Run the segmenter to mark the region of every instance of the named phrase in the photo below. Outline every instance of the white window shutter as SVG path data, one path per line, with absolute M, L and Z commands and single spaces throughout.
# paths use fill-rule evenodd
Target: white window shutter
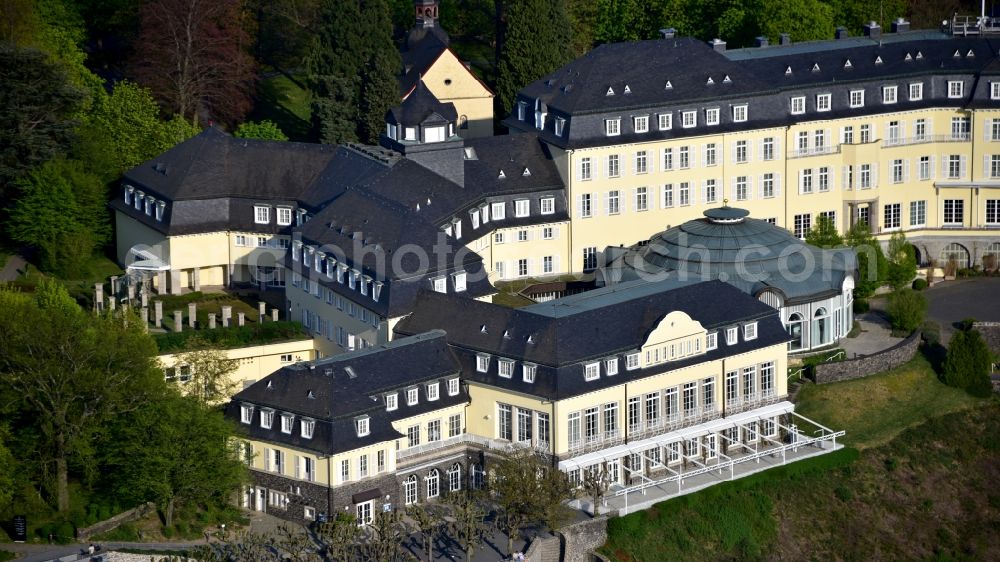
M 577 181 L 581 181 L 583 176 L 582 174 L 583 164 L 583 159 L 581 158 L 577 163 L 577 164 L 575 172 L 575 177 Z
M 908 182 L 910 179 L 910 161 L 909 159 L 905 159 L 903 160 L 904 170 L 904 182 Z
M 576 215 L 578 218 L 583 216 L 583 195 L 576 195 Z
M 872 187 L 875 188 L 879 187 L 880 184 L 878 170 L 878 163 L 873 163 L 872 166 Z
M 295 467 L 295 478 L 301 478 L 301 461 L 299 455 L 293 455 Z
M 942 166 L 940 175 L 944 178 L 947 178 L 949 173 L 948 166 L 948 158 L 944 157 L 941 162 L 941 166 Z
M 754 150 L 753 149 L 753 143 L 748 141 L 747 144 L 746 148 L 747 154 L 746 153 L 747 158 L 747 162 L 752 161 L 753 157 Z
M 848 172 L 849 166 L 842 166 L 842 182 L 841 180 L 843 190 L 850 190 L 851 186 L 848 184 L 849 174 Z
M 984 128 L 983 132 L 984 134 L 983 141 L 991 141 L 991 131 L 993 119 L 986 119 L 984 122 Z
M 900 139 L 905 139 L 906 137 L 906 122 L 904 121 L 900 121 L 899 124 L 899 133 Z
M 835 144 L 833 140 L 832 133 L 832 129 L 824 129 L 824 138 L 825 146 L 829 147 Z
M 960 158 L 960 178 L 965 179 L 967 176 L 967 156 L 963 155 Z
M 774 137 L 774 153 L 776 157 L 776 158 L 780 158 L 783 159 L 783 157 L 779 157 L 780 154 L 781 156 L 781 141 L 780 137 Z
M 730 195 L 729 197 L 730 201 L 737 201 L 737 177 L 733 177 L 731 182 L 730 191 Z
M 798 173 L 798 193 L 802 194 L 803 192 L 803 170 L 799 170 Z
M 828 182 L 829 190 L 833 192 L 836 188 L 835 167 L 828 167 Z
M 267 448 L 264 448 L 265 470 L 270 472 L 272 469 L 272 458 L 271 449 Z
M 553 272 L 556 273 L 562 273 L 560 262 L 560 257 L 561 256 L 557 255 L 553 257 Z
M 930 179 L 936 179 L 936 157 L 932 155 L 930 158 L 929 167 Z
M 781 175 L 777 172 L 774 177 L 774 183 L 775 193 L 776 197 L 781 195 Z
M 633 175 L 637 174 L 638 170 L 637 165 L 637 159 L 635 154 L 633 154 L 631 158 L 631 170 Z
M 990 178 L 990 155 L 984 155 L 983 160 L 983 171 L 982 178 Z
M 730 162 L 732 163 L 736 163 L 736 157 L 737 153 L 736 146 L 736 142 L 734 142 L 730 144 Z
M 757 177 L 757 191 L 759 200 L 764 198 L 764 175 Z
M 756 144 L 757 144 L 757 153 L 760 159 L 763 160 L 764 156 L 764 139 L 759 139 Z
M 607 192 L 604 197 L 604 214 L 606 215 L 610 214 L 610 204 L 611 192 Z

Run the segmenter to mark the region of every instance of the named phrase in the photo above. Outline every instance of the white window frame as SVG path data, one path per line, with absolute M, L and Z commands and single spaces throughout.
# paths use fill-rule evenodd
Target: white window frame
M 731 327 L 726 329 L 726 342 L 728 346 L 735 345 L 738 341 L 738 331 L 737 327 Z
M 506 210 L 506 206 L 505 202 L 495 202 L 491 204 L 490 209 L 490 213 L 493 220 L 501 220 L 505 219 Z
M 717 349 L 718 339 L 718 332 L 711 332 L 706 334 L 706 351 Z
M 745 341 L 753 340 L 757 338 L 757 322 L 752 322 L 744 325 L 743 328 L 743 337 Z
M 600 375 L 600 362 L 595 362 L 593 363 L 589 363 L 584 365 L 584 375 L 585 381 L 593 381 L 599 379 Z
M 826 112 L 831 111 L 832 105 L 832 94 L 828 93 L 821 94 L 817 94 L 816 99 L 816 112 Z
M 281 226 L 286 226 L 292 224 L 292 217 L 293 213 L 291 207 L 279 206 L 276 209 L 276 214 L 277 224 Z
M 714 126 L 719 125 L 720 121 L 720 108 L 707 108 L 705 111 L 705 121 L 707 126 Z
M 302 418 L 300 421 L 300 434 L 302 438 L 309 439 L 313 437 L 315 430 L 315 420 L 307 418 Z
M 358 437 L 364 437 L 370 434 L 370 419 L 368 416 L 364 416 L 355 419 L 355 424 L 356 432 Z
M 990 100 L 1000 100 L 1000 80 L 995 82 L 990 82 Z
M 498 376 L 502 378 L 512 378 L 514 369 L 514 361 L 507 359 L 498 359 L 497 363 L 498 369 Z
M 953 81 L 947 81 L 947 97 L 950 99 L 959 99 L 964 97 L 964 81 L 958 80 Z
M 554 214 L 555 210 L 555 197 L 544 197 L 540 199 L 540 214 L 547 215 Z
M 521 218 L 530 216 L 530 200 L 526 199 L 519 199 L 514 201 L 515 209 L 515 218 Z
M 394 392 L 395 393 L 385 394 L 386 407 L 386 411 L 395 411 L 398 407 L 398 393 Z
M 648 114 L 643 116 L 637 116 L 633 117 L 633 126 L 635 133 L 644 133 L 648 132 L 649 128 L 649 118 Z
M 794 96 L 790 98 L 789 106 L 789 110 L 792 115 L 798 115 L 806 113 L 806 100 L 805 96 Z
M 419 389 L 415 387 L 406 390 L 406 397 L 407 405 L 413 406 L 419 403 Z
M 635 370 L 640 368 L 640 353 L 637 352 L 626 355 L 626 370 L 630 371 Z
M 896 104 L 898 100 L 898 87 L 894 85 L 890 86 L 882 86 L 882 103 L 888 105 L 892 104 Z
M 908 97 L 909 101 L 918 101 L 922 100 L 923 94 L 923 82 L 917 82 L 909 84 L 908 93 Z
M 850 90 L 849 95 L 849 108 L 859 108 L 864 107 L 865 90 L 861 89 L 862 90 Z
M 255 224 L 270 224 L 270 207 L 263 205 L 254 205 L 254 214 Z
M 732 118 L 733 122 L 746 122 L 748 119 L 748 104 L 738 104 L 732 106 Z
M 533 383 L 535 379 L 537 372 L 537 366 L 533 364 L 526 364 L 528 363 L 522 365 L 522 378 L 523 382 L 529 383 Z
M 616 118 L 612 119 L 605 119 L 605 132 L 606 136 L 619 136 L 621 132 L 620 129 L 620 118 Z
M 460 390 L 460 380 L 457 376 L 447 380 L 447 391 L 449 396 L 455 396 L 459 394 Z
M 477 354 L 477 372 L 484 373 L 488 372 L 489 368 L 490 356 L 485 354 Z
M 658 126 L 660 131 L 668 130 L 672 130 L 672 113 L 662 113 L 658 115 Z
M 426 395 L 428 401 L 435 401 L 439 399 L 440 395 L 440 382 L 434 382 L 426 385 Z
M 697 111 L 693 110 L 687 111 L 681 111 L 682 123 L 682 128 L 693 128 L 697 126 Z
M 241 422 L 244 424 L 251 424 L 253 419 L 254 409 L 254 405 L 242 404 L 241 407 Z

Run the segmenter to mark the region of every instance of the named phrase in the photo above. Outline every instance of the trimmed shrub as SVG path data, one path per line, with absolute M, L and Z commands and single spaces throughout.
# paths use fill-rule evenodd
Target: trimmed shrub
M 991 395 L 992 387 L 989 374 L 992 356 L 985 342 L 977 330 L 964 330 L 957 333 L 952 337 L 944 363 L 943 376 L 944 382 L 950 386 L 964 389 L 972 395 L 984 397 Z
M 887 309 L 893 329 L 908 334 L 919 328 L 924 321 L 928 306 L 927 300 L 922 294 L 911 289 L 904 288 L 896 291 L 889 296 Z
M 928 286 L 928 282 L 922 278 L 918 278 L 913 281 L 912 286 L 913 290 L 920 291 L 925 290 Z
M 855 314 L 860 314 L 868 312 L 870 308 L 870 306 L 867 299 L 861 298 L 856 298 L 853 302 L 853 310 Z
M 929 346 L 934 346 L 940 344 L 941 327 L 937 322 L 931 321 L 925 321 L 921 328 L 923 341 Z

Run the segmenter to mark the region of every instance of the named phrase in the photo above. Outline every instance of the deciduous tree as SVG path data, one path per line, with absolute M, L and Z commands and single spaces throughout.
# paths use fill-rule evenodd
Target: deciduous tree
M 859 221 L 853 225 L 846 235 L 844 240 L 847 245 L 855 249 L 857 253 L 859 276 L 854 292 L 855 296 L 863 298 L 873 294 L 875 290 L 884 284 L 887 274 L 887 262 L 880 245 L 873 237 L 869 226 L 865 221 Z
M 168 110 L 196 124 L 214 120 L 229 124 L 241 122 L 251 107 L 256 64 L 248 52 L 252 44 L 242 3 L 238 0 L 149 0 L 141 7 L 134 68 L 135 76 L 141 84 L 148 87 Z
M 155 345 L 136 317 L 125 314 L 93 315 L 82 310 L 60 284 L 43 280 L 32 297 L 4 288 L 0 289 L 0 383 L 17 396 L 19 409 L 26 415 L 36 419 L 39 438 L 38 449 L 55 476 L 56 504 L 60 511 L 67 511 L 70 502 L 68 480 L 70 460 L 90 450 L 91 436 L 113 419 L 135 411 L 148 404 L 152 396 L 163 387 L 162 372 L 155 365 Z
M 892 235 L 886 252 L 887 266 L 887 281 L 895 290 L 909 285 L 916 275 L 917 264 L 914 247 L 906 241 L 905 233 L 897 232 Z
M 444 514 L 440 505 L 434 504 L 415 504 L 408 507 L 406 511 L 407 515 L 413 520 L 420 535 L 424 551 L 429 561 L 434 559 L 433 546 L 434 542 L 441 534 L 445 528 L 445 523 Z
M 184 383 L 180 389 L 182 393 L 195 399 L 203 404 L 212 405 L 221 403 L 231 398 L 239 389 L 240 383 L 231 377 L 239 365 L 239 361 L 228 357 L 222 350 L 210 348 L 208 342 L 193 337 L 187 344 L 195 350 L 177 354 L 175 365 L 187 365 L 190 369 L 191 379 Z
M 815 225 L 808 232 L 805 240 L 808 244 L 823 248 L 831 248 L 838 247 L 843 245 L 843 240 L 837 231 L 836 226 L 832 219 L 827 216 L 821 215 L 817 215 Z
M 892 327 L 896 330 L 909 333 L 917 329 L 922 325 L 927 312 L 928 304 L 926 299 L 922 293 L 909 288 L 900 288 L 893 292 L 889 297 L 887 305 L 887 312 L 890 318 Z
M 472 491 L 448 494 L 445 498 L 445 503 L 449 506 L 448 523 L 450 533 L 461 546 L 466 556 L 466 560 L 472 560 L 476 548 L 483 543 L 487 532 L 490 527 L 486 522 L 488 512 L 483 503 L 481 495 Z
M 263 120 L 258 122 L 248 121 L 239 125 L 233 134 L 234 137 L 241 138 L 267 140 L 287 141 L 288 138 L 278 125 L 272 121 L 268 120 Z

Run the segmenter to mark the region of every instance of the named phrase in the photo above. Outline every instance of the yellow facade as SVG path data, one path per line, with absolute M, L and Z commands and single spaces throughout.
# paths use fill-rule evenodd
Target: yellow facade
M 422 77 L 423 82 L 439 101 L 454 104 L 458 114 L 457 133 L 464 138 L 488 137 L 493 135 L 493 94 L 450 49 L 445 49 Z

